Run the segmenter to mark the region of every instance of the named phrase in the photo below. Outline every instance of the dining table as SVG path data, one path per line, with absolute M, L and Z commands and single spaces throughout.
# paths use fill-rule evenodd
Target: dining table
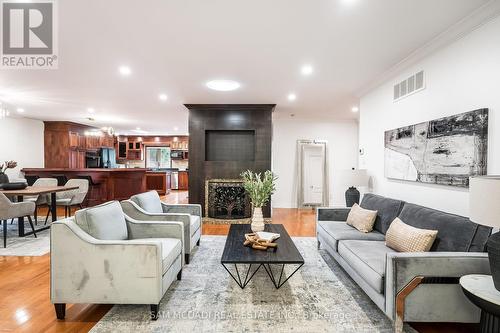
M 57 220 L 57 216 L 56 193 L 78 189 L 78 186 L 48 186 L 44 187 L 40 186 L 29 186 L 23 189 L 12 190 L 8 190 L 0 189 L 0 193 L 2 193 L 8 197 L 17 197 L 17 202 L 23 202 L 23 198 L 26 196 L 30 196 L 45 195 L 50 194 L 51 198 L 50 203 L 50 209 L 52 220 L 52 222 Z M 27 236 L 33 234 L 33 231 L 29 232 L 25 232 L 24 227 L 24 217 L 20 217 L 18 220 L 18 231 L 19 237 Z M 36 229 L 35 232 L 45 230 L 50 228 L 50 225 L 49 225 Z

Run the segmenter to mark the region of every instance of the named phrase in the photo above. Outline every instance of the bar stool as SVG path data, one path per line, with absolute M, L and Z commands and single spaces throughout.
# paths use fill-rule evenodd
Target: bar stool
M 26 175 L 25 178 L 27 182 L 28 186 L 33 186 L 33 185 L 36 181 L 36 180 L 40 178 L 38 175 Z
M 100 182 L 95 182 L 92 177 L 91 175 L 77 175 L 78 176 L 76 178 L 80 179 L 84 179 L 88 181 L 89 185 L 89 192 L 85 199 L 86 203 L 86 205 L 84 206 L 88 207 L 89 206 L 89 202 L 91 198 L 94 198 L 94 192 L 95 188 L 101 184 Z
M 68 179 L 66 175 L 62 174 L 55 174 L 51 177 L 57 179 L 57 186 L 64 186 L 68 181 Z
M 82 204 L 88 192 L 89 188 L 89 184 L 88 180 L 84 179 L 77 179 L 75 178 L 70 180 L 64 185 L 68 187 L 78 186 L 78 189 L 72 190 L 67 191 L 56 194 L 56 206 L 63 206 L 65 209 L 65 217 L 71 217 L 71 209 L 74 205 L 80 208 L 83 208 Z

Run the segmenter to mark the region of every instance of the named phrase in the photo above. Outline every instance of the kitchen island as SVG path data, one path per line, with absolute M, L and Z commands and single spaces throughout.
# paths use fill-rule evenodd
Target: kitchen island
M 170 193 L 171 187 L 171 171 L 167 170 L 162 171 L 158 170 L 151 170 L 146 172 L 146 186 L 148 191 L 152 190 L 156 190 L 159 195 L 164 195 Z
M 77 178 L 85 178 L 89 180 L 90 185 L 85 204 L 89 206 L 93 206 L 107 201 L 116 200 L 123 200 L 127 199 L 131 196 L 146 191 L 146 168 L 120 168 L 116 169 L 84 168 L 79 169 L 71 168 L 25 168 L 21 170 L 26 176 L 36 176 L 42 178 L 55 178 L 63 176 L 68 179 Z

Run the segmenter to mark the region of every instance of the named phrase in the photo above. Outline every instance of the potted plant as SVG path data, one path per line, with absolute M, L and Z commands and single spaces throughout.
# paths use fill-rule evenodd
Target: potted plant
M 248 170 L 240 174 L 244 181 L 243 185 L 249 196 L 252 203 L 253 210 L 251 228 L 253 232 L 262 231 L 264 230 L 264 221 L 262 213 L 262 207 L 270 200 L 270 196 L 275 192 L 275 184 L 277 177 L 269 170 L 265 171 L 263 175 L 260 173 L 255 173 L 249 170 Z
M 0 184 L 2 184 L 9 183 L 9 179 L 6 173 L 4 172 L 8 169 L 12 169 L 16 167 L 17 166 L 17 162 L 13 161 L 5 161 L 5 163 L 1 164 L 0 165 Z

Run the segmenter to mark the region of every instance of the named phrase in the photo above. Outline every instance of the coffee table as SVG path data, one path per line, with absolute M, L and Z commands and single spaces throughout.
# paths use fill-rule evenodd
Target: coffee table
M 278 245 L 276 249 L 261 250 L 257 250 L 244 246 L 245 234 L 252 232 L 249 224 L 231 224 L 221 260 L 222 265 L 230 275 L 240 288 L 244 289 L 258 270 L 263 266 L 277 290 L 286 283 L 304 264 L 304 260 L 300 253 L 282 224 L 266 224 L 265 231 L 281 234 L 280 238 L 275 241 Z M 299 265 L 290 275 L 286 276 L 284 274 L 285 265 Z M 240 273 L 237 265 L 248 265 L 248 269 L 244 270 Z M 227 267 L 234 264 L 235 273 L 232 273 Z M 282 267 L 273 270 L 271 265 L 277 265 Z

